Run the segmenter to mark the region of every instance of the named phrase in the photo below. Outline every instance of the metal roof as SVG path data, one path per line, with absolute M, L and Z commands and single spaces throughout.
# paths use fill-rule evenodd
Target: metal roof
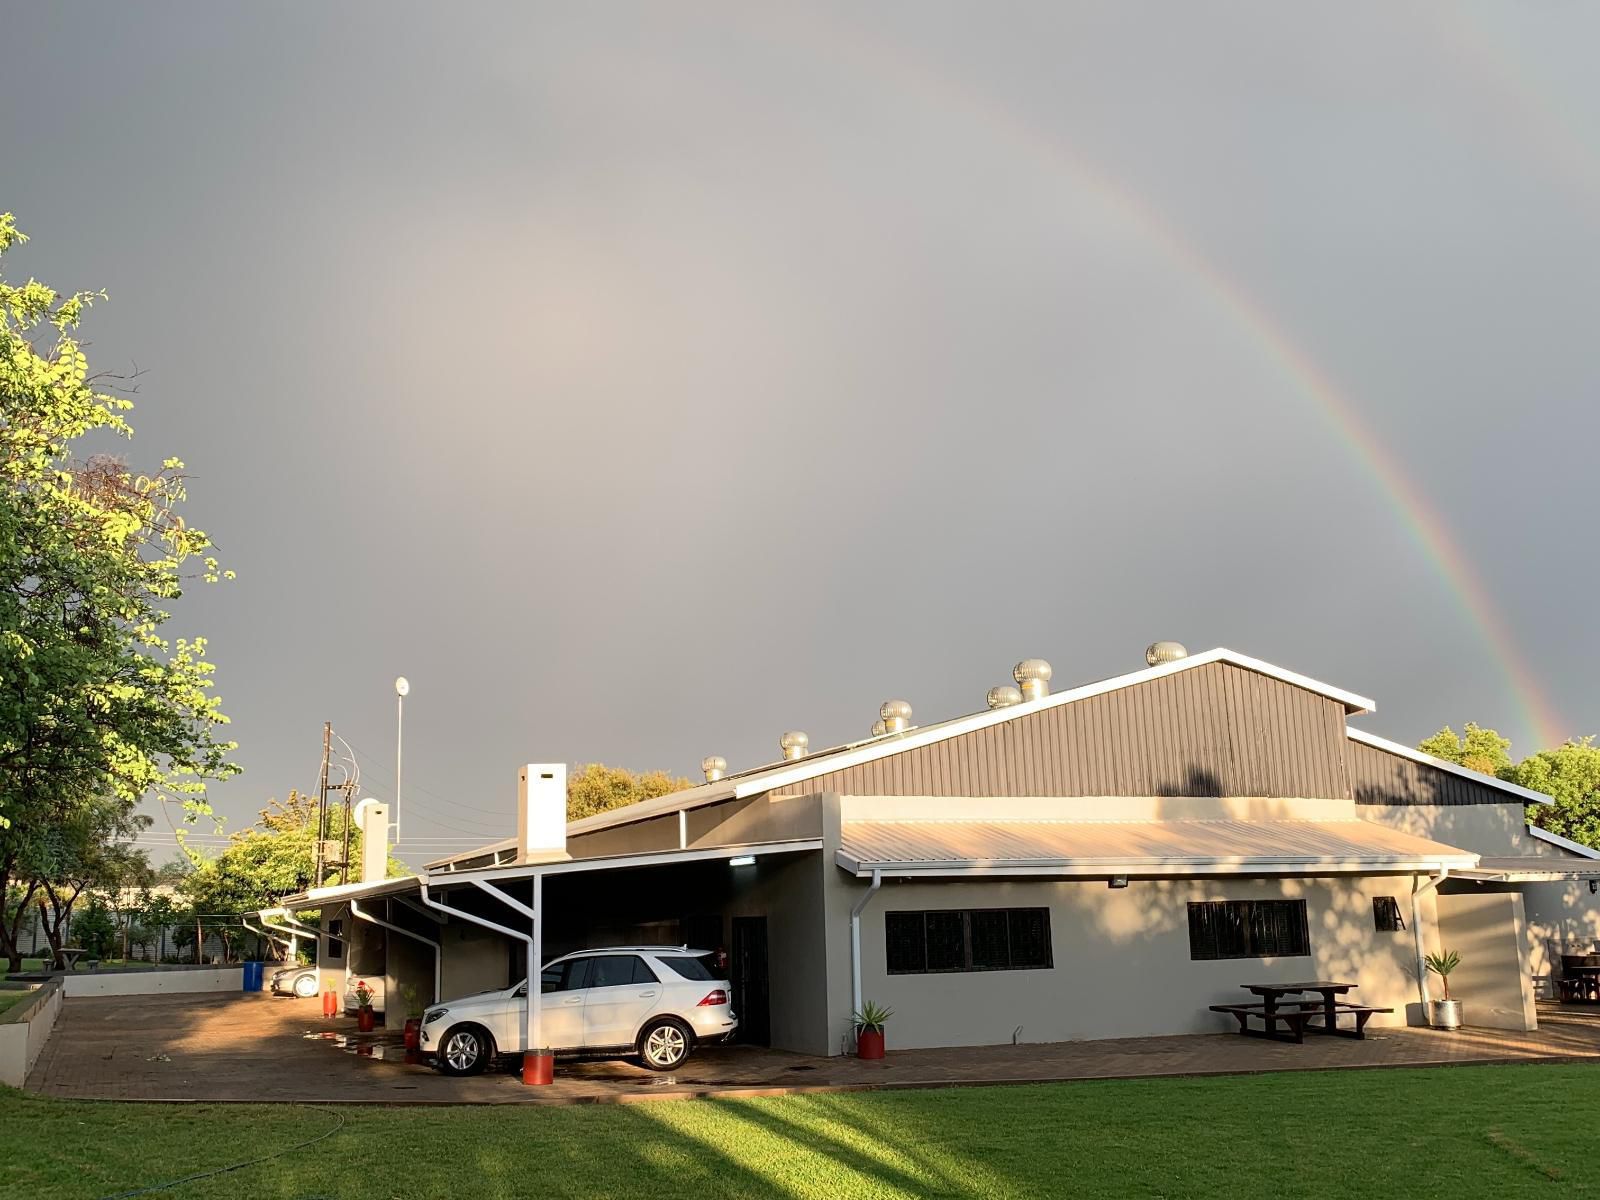
M 1465 869 L 1477 865 L 1477 854 L 1363 820 L 1265 820 L 1205 819 L 1114 821 L 1042 820 L 895 820 L 845 821 L 837 861 L 855 874 L 1029 874 L 1084 875 L 1311 874 L 1360 871 Z
M 1363 730 L 1347 727 L 1347 737 L 1357 742 L 1466 779 L 1478 785 L 1502 791 L 1524 803 L 1551 805 L 1555 802 L 1549 795 L 1523 787 L 1433 756 Z
M 1482 857 L 1476 867 L 1453 872 L 1453 876 L 1481 882 L 1544 882 L 1589 879 L 1600 879 L 1600 862 L 1590 858 L 1525 855 L 1508 857 Z

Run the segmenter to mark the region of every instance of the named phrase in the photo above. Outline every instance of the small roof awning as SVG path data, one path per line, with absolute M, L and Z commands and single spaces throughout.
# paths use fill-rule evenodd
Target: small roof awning
M 281 899 L 276 904 L 260 911 L 271 912 L 277 909 L 297 910 L 315 908 L 325 903 L 336 903 L 350 899 L 365 900 L 417 891 L 421 880 L 416 875 L 365 883 L 356 883 L 313 888 Z
M 1452 872 L 1454 877 L 1483 882 L 1551 882 L 1600 879 L 1600 860 L 1575 857 L 1562 857 L 1526 855 L 1511 857 L 1482 857 L 1476 867 Z
M 1460 870 L 1477 866 L 1478 855 L 1361 819 L 1319 821 L 1207 819 L 1127 821 L 1059 820 L 905 820 L 845 821 L 837 862 L 856 875 L 882 874 L 907 876 L 1038 875 L 1073 877 L 1361 873 Z

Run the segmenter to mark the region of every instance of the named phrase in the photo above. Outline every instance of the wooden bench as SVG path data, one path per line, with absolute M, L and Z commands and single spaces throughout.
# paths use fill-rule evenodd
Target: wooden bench
M 1323 1000 L 1300 1000 L 1286 999 L 1278 1001 L 1269 1011 L 1265 1002 L 1211 1005 L 1208 1010 L 1234 1016 L 1238 1022 L 1240 1034 L 1303 1044 L 1305 1031 L 1363 1039 L 1365 1025 L 1373 1014 L 1392 1013 L 1393 1009 L 1339 1002 L 1332 1005 L 1333 1023 L 1330 1028 L 1329 1007 Z M 1353 1029 L 1340 1028 L 1337 1024 L 1337 1016 L 1351 1014 L 1356 1021 Z M 1264 1028 L 1252 1028 L 1250 1018 L 1260 1019 Z M 1287 1035 L 1278 1032 L 1277 1026 L 1281 1021 L 1287 1030 Z M 1312 1023 L 1320 1018 L 1320 1024 Z

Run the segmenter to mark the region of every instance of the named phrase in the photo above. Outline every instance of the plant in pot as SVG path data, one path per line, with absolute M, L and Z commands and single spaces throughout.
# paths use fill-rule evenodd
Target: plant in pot
M 858 1058 L 863 1059 L 882 1059 L 885 1054 L 885 1024 L 893 1014 L 893 1010 L 869 1001 L 864 1002 L 860 1011 L 851 1015 L 856 1032 Z
M 372 1004 L 374 993 L 364 981 L 358 981 L 354 993 L 357 1005 L 358 1031 L 365 1033 L 372 1032 L 375 1025 L 375 1016 Z
M 1454 1030 L 1462 1025 L 1462 1009 L 1461 1002 L 1451 997 L 1448 978 L 1459 967 L 1461 960 L 1459 954 L 1452 950 L 1443 950 L 1425 957 L 1425 961 L 1428 971 L 1439 976 L 1443 990 L 1443 999 L 1430 1000 L 1428 1016 L 1430 1025 L 1436 1028 Z

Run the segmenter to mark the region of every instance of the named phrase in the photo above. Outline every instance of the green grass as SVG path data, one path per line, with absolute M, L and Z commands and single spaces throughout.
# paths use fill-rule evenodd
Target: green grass
M 55 1101 L 0 1089 L 0 1195 L 52 1198 L 105 1196 L 264 1154 L 345 1124 L 324 1141 L 268 1163 L 164 1191 L 170 1197 L 352 1198 L 566 1196 L 655 1198 L 1033 1196 L 1126 1197 L 1579 1196 L 1600 1190 L 1600 1067 L 1577 1064 L 1331 1072 L 803 1096 L 764 1100 L 667 1102 L 616 1106 L 404 1108 L 115 1104 Z
M 0 990 L 0 1013 L 4 1012 L 11 1007 L 32 995 L 32 991 L 24 990 L 7 990 Z

